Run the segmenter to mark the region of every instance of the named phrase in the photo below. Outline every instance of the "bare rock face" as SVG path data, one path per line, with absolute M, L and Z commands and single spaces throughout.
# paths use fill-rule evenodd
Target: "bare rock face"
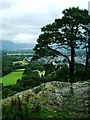
M 75 113 L 76 117 L 78 116 L 79 117 L 84 117 L 89 116 L 89 97 L 90 87 L 89 89 L 90 84 L 90 80 L 82 82 L 78 82 L 72 84 L 72 85 L 68 82 L 63 82 L 55 81 L 44 83 L 39 86 L 35 87 L 32 89 L 27 90 L 14 95 L 14 96 L 11 97 L 18 97 L 17 96 L 21 99 L 26 102 L 29 102 L 33 104 L 40 104 L 40 106 L 45 106 L 58 109 L 67 109 L 67 110 L 72 112 Z M 4 101 L 4 102 L 8 100 L 8 98 Z M 10 100 L 12 98 L 10 97 L 9 97 Z
M 66 108 L 69 110 L 74 111 L 88 113 L 89 107 L 89 91 L 90 91 L 89 89 L 90 81 L 81 82 L 73 83 L 72 87 L 71 84 L 66 82 L 58 82 L 54 81 L 52 82 L 51 82 L 44 84 L 41 86 L 42 89 L 37 93 L 37 96 L 43 100 L 43 99 L 45 100 L 41 103 L 43 104 L 43 102 L 46 106 L 46 104 L 49 105 L 53 106 L 53 105 L 58 107 L 61 108 L 65 107 Z M 43 89 L 43 85 L 44 85 L 44 88 Z

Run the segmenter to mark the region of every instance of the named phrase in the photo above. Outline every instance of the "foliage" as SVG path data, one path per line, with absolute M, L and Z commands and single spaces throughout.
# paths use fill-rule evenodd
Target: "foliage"
M 13 85 L 3 86 L 3 90 L 2 93 L 3 91 L 2 97 L 4 98 L 12 95 L 18 92 L 25 90 L 30 89 L 39 85 L 46 82 L 55 81 L 55 80 L 58 81 L 68 82 L 69 80 L 69 69 L 67 65 L 65 63 L 61 65 L 59 65 L 56 67 L 51 64 L 47 64 L 43 66 L 45 67 L 44 69 L 42 65 L 40 67 L 40 63 L 39 65 L 34 64 L 33 62 L 33 65 L 29 66 L 31 65 L 30 64 L 27 66 L 26 67 L 23 75 L 21 79 L 18 79 L 17 77 L 17 83 Z M 75 73 L 74 78 L 75 76 L 74 82 L 78 81 L 82 81 L 86 80 L 90 78 L 90 74 L 89 73 L 90 69 L 88 69 L 86 78 L 84 75 L 84 71 L 85 73 L 84 68 L 85 66 L 81 64 L 75 63 L 75 71 L 76 69 Z M 38 70 L 37 71 L 38 67 L 39 66 L 39 68 L 43 68 L 43 69 L 44 71 L 47 67 L 47 74 L 43 75 L 45 76 L 40 76 Z M 15 76 L 17 75 L 13 75 L 12 79 Z M 32 70 L 32 66 L 34 67 L 33 68 L 34 70 Z M 35 69 L 34 68 L 35 65 Z M 37 65 L 37 69 L 36 68 Z M 10 78 L 9 80 L 11 80 Z
M 31 68 L 32 70 L 32 67 L 29 69 L 30 66 L 27 66 L 24 72 L 24 74 L 21 73 L 23 72 L 17 72 L 19 71 L 11 73 L 10 72 L 10 76 L 9 75 L 9 73 L 6 77 L 5 80 L 5 82 L 3 79 L 4 84 L 9 86 L 4 86 L 3 84 L 3 90 L 2 93 L 3 91 L 2 97 L 4 98 L 8 96 L 10 96 L 14 94 L 23 90 L 29 89 L 36 86 L 41 84 L 41 82 L 44 82 L 40 76 L 38 72 L 38 71 L 33 70 L 32 72 Z M 7 76 L 8 76 L 9 76 L 8 78 Z M 12 81 L 11 80 L 12 77 Z M 11 84 L 12 83 L 12 86 Z
M 48 63 L 44 65 L 43 65 L 45 69 L 45 75 L 51 74 L 51 73 L 55 71 L 55 67 L 52 63 Z
M 44 119 L 42 118 L 47 119 L 52 119 L 50 118 L 55 119 L 61 119 L 66 120 L 66 119 L 74 117 L 74 113 L 70 113 L 69 111 L 63 109 L 63 110 L 49 108 L 40 106 L 41 105 L 36 105 L 36 106 L 32 104 L 23 102 L 24 101 L 21 101 L 19 97 L 15 98 L 12 98 L 11 102 L 9 103 L 3 103 L 2 110 L 3 115 L 2 116 L 2 120 L 7 120 L 5 119 L 10 120 L 15 120 L 13 119 L 18 120 L 31 120 Z
M 66 65 L 62 64 L 64 65 L 58 66 L 58 69 L 56 71 L 56 75 L 55 80 L 58 81 L 62 81 L 65 82 L 63 81 L 68 82 L 69 80 L 69 69 L 67 65 L 65 64 Z M 61 69 L 60 70 L 60 68 L 61 68 Z
M 62 12 L 63 14 L 62 18 L 58 19 L 57 19 L 51 24 L 49 24 L 41 28 L 41 33 L 42 32 L 37 40 L 37 43 L 34 49 L 35 51 L 35 55 L 32 60 L 39 58 L 45 57 L 46 58 L 50 57 L 53 61 L 55 57 L 63 56 L 65 58 L 63 61 L 62 65 L 59 63 L 58 62 L 55 66 L 52 61 L 51 63 L 50 61 L 46 64 L 41 64 L 35 61 L 30 61 L 29 64 L 25 64 L 25 66 L 23 66 L 24 63 L 19 62 L 21 61 L 26 57 L 23 53 L 22 57 L 21 55 L 7 55 L 5 52 L 2 57 L 3 61 L 2 66 L 2 70 L 3 76 L 7 74 L 11 76 L 10 78 L 8 77 L 3 80 L 3 98 L 13 95 L 13 94 L 36 86 L 41 84 L 42 83 L 55 80 L 60 81 L 69 81 L 72 83 L 76 81 L 82 80 L 86 80 L 90 78 L 89 71 L 90 73 L 90 68 L 89 68 L 85 71 L 85 66 L 80 64 L 76 64 L 75 61 L 76 49 L 81 48 L 85 42 L 86 44 L 87 42 L 87 37 L 88 29 L 86 29 L 87 26 L 89 22 L 90 17 L 87 10 L 81 10 L 77 7 L 78 8 L 72 8 L 66 9 Z M 12 73 L 16 73 L 11 71 L 15 70 L 25 67 L 25 69 L 23 75 L 19 74 L 19 72 L 17 72 L 17 75 Z M 41 71 L 45 71 L 45 75 L 40 76 L 38 71 L 43 72 Z M 85 77 L 83 77 L 84 73 L 85 72 Z M 15 84 L 11 86 L 10 84 Z M 13 72 L 10 74 L 8 74 L 8 73 Z M 4 86 L 4 85 L 8 85 L 9 86 Z M 68 55 L 67 53 L 68 51 Z M 17 76 L 18 74 L 18 78 Z M 14 78 L 15 76 L 15 80 Z M 17 84 L 16 82 L 17 80 Z
M 86 10 L 82 10 L 77 7 L 78 8 L 73 8 L 75 7 L 67 9 L 66 8 L 63 12 L 62 11 L 63 15 L 61 19 L 56 19 L 54 23 L 50 24 L 47 25 L 42 28 L 41 27 L 41 32 L 42 32 L 39 36 L 38 40 L 37 38 L 37 43 L 34 49 L 36 54 L 34 58 L 40 58 L 49 56 L 53 56 L 53 59 L 56 56 L 62 56 L 66 58 L 68 60 L 70 72 L 69 74 L 70 82 L 73 83 L 74 77 L 74 69 L 75 61 L 74 59 L 75 55 L 75 51 L 78 47 L 79 49 L 83 43 L 84 42 L 88 39 L 87 38 L 85 35 L 85 32 L 87 32 L 86 27 L 89 23 L 90 16 L 88 15 L 88 11 Z M 62 50 L 66 50 L 66 51 L 70 50 L 70 52 L 71 60 L 67 55 L 62 52 Z
M 2 76 L 6 75 L 11 72 L 12 72 L 13 64 L 11 60 L 9 58 L 7 61 L 6 57 L 4 60 L 2 56 Z
M 22 61 L 26 58 L 25 57 L 29 56 L 27 57 L 31 56 L 26 54 L 28 51 L 25 52 L 24 50 L 22 54 L 19 55 L 19 53 L 21 53 L 21 51 L 15 52 L 17 51 L 2 51 L 2 76 L 4 76 L 8 74 L 14 70 L 18 69 L 22 69 L 23 68 L 29 63 L 25 61 Z

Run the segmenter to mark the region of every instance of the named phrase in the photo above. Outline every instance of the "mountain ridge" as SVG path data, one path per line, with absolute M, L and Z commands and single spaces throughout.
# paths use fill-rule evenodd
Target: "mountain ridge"
M 33 49 L 35 45 L 34 43 L 15 43 L 11 41 L 7 40 L 0 40 L 0 50 L 13 50 L 26 49 Z

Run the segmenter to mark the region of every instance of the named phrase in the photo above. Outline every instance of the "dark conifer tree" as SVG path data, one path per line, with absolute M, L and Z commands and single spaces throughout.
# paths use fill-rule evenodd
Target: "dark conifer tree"
M 77 7 L 78 8 L 73 8 L 75 7 L 67 9 L 66 8 L 63 12 L 62 11 L 63 15 L 61 19 L 57 19 L 51 24 L 49 24 L 41 28 L 41 35 L 40 33 L 38 40 L 37 38 L 37 43 L 34 49 L 36 54 L 35 58 L 38 57 L 38 58 L 43 57 L 54 56 L 52 57 L 58 56 L 62 56 L 66 58 L 68 60 L 70 72 L 70 83 L 73 83 L 74 81 L 74 70 L 75 58 L 74 60 L 75 54 L 75 50 L 79 48 L 83 43 L 85 40 L 86 42 L 86 36 L 84 34 L 86 30 L 85 27 L 86 26 L 89 24 L 89 21 L 88 21 L 90 17 L 87 10 L 82 10 Z M 64 54 L 63 50 L 70 51 L 70 59 L 69 56 L 66 54 Z

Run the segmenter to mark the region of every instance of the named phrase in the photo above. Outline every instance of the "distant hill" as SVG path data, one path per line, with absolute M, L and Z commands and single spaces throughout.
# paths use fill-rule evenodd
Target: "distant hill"
M 16 43 L 6 40 L 0 40 L 0 51 L 1 49 L 4 50 L 13 50 L 26 49 L 33 49 L 35 45 L 34 43 Z

